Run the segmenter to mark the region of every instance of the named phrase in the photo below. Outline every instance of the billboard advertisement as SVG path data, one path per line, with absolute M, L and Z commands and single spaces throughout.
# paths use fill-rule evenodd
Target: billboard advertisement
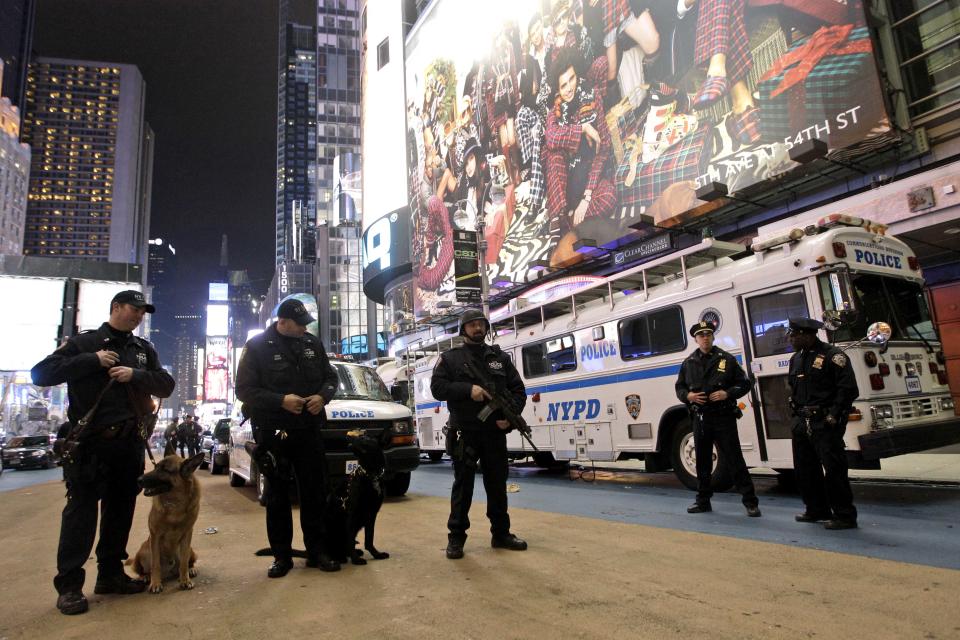
M 488 248 L 483 258 L 490 280 L 526 284 L 540 278 L 542 265 L 555 269 L 572 267 L 586 258 L 576 250 L 581 239 L 613 251 L 691 220 L 711 208 L 696 198 L 696 188 L 718 181 L 731 194 L 772 179 L 795 167 L 787 152 L 797 144 L 817 138 L 832 152 L 888 144 L 890 131 L 861 0 L 820 0 L 794 4 L 772 0 L 588 0 L 491 0 L 464 25 L 461 3 L 453 0 L 434 1 L 408 39 L 406 51 L 408 194 L 411 209 L 414 311 L 418 318 L 435 314 L 439 302 L 455 303 L 453 235 L 456 230 L 474 230 L 482 219 Z
M 57 348 L 59 328 L 62 322 L 65 281 L 57 279 L 23 278 L 17 277 L 0 277 L 0 297 L 5 303 L 0 311 L 0 333 L 3 337 L 0 343 L 0 371 L 27 371 Z M 108 317 L 109 299 L 98 309 L 100 322 Z M 28 300 L 30 313 L 26 312 Z
M 229 307 L 225 304 L 208 304 L 206 307 L 206 336 L 226 336 L 229 332 Z

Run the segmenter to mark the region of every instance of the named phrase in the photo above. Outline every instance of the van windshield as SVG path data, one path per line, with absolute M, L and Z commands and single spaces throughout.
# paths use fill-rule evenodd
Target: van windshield
M 334 399 L 357 399 L 392 402 L 393 399 L 386 387 L 375 371 L 362 366 L 333 363 L 338 375 L 339 383 Z
M 923 290 L 919 284 L 906 280 L 866 273 L 853 273 L 849 275 L 857 312 L 855 320 L 843 326 L 833 333 L 832 340 L 837 342 L 858 340 L 867 334 L 867 326 L 878 321 L 888 322 L 893 330 L 892 340 L 929 341 L 938 340 Z M 825 309 L 837 309 L 829 284 L 822 275 L 820 287 Z

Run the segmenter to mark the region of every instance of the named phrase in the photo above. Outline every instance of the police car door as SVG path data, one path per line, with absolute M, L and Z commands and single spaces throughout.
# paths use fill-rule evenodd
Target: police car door
M 777 469 L 788 469 L 793 467 L 791 440 L 791 413 L 789 407 L 790 388 L 788 382 L 789 361 L 793 350 L 788 338 L 788 320 L 792 317 L 809 317 L 814 307 L 809 293 L 802 282 L 753 293 L 743 296 L 744 329 L 747 334 L 744 344 L 749 346 L 749 362 L 744 366 L 748 374 L 752 373 L 756 380 L 754 394 L 759 398 L 759 406 L 751 408 L 760 414 L 756 434 L 759 451 L 743 452 L 749 466 L 762 465 Z

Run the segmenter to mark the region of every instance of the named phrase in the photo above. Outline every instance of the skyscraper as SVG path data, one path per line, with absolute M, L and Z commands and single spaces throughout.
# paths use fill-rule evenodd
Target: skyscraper
M 23 247 L 23 238 L 27 200 L 27 191 L 30 166 L 30 147 L 19 142 L 20 124 L 20 112 L 7 96 L 1 96 L 0 101 L 0 254 L 21 254 Z M 4 64 L 0 61 L 0 77 L 3 73 Z
M 24 111 L 23 138 L 33 149 L 24 249 L 24 253 L 42 256 L 144 264 L 147 258 L 153 143 L 153 133 L 144 119 L 145 84 L 139 71 L 134 65 L 59 59 L 39 58 L 30 65 Z
M 318 224 L 329 220 L 336 179 L 333 168 L 334 159 L 339 155 L 359 152 L 360 140 L 359 123 L 360 93 L 359 0 L 338 0 L 334 2 L 318 0 L 317 37 L 317 122 L 317 146 Z
M 27 73 L 27 68 L 31 51 L 36 9 L 36 0 L 3 0 L 0 4 L 0 61 L 4 65 L 0 74 L 0 94 L 8 97 L 12 104 L 23 110 Z
M 317 65 L 316 34 L 312 27 L 286 22 L 285 3 L 281 3 L 280 48 L 278 76 L 276 223 L 276 264 L 286 261 L 311 263 L 315 261 L 315 231 L 317 208 Z
M 327 2 L 319 0 L 317 21 L 318 113 L 317 170 L 318 224 L 322 230 L 318 235 L 318 270 L 319 299 L 330 304 L 321 320 L 321 336 L 330 349 L 345 356 L 366 357 L 366 299 L 362 296 L 360 241 L 360 221 L 354 200 L 343 191 L 343 180 L 358 175 L 360 142 L 360 0 L 342 0 Z

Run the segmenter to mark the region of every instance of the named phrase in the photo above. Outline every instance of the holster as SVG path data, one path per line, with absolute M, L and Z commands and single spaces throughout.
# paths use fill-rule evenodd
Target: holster
M 462 452 L 460 445 L 460 430 L 452 426 L 448 423 L 442 430 L 445 436 L 445 450 L 448 456 L 453 460 L 458 460 Z

